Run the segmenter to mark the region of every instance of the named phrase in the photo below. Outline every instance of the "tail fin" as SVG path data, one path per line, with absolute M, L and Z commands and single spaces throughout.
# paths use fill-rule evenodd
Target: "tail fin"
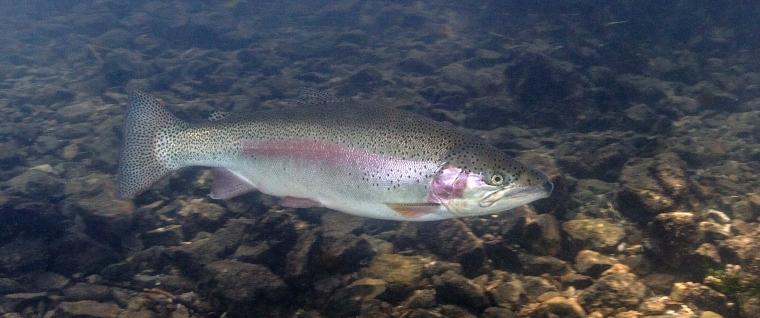
M 148 188 L 154 183 L 172 171 L 165 163 L 161 162 L 161 154 L 168 151 L 157 142 L 157 138 L 164 132 L 174 129 L 181 129 L 184 123 L 169 112 L 161 101 L 149 95 L 139 91 L 133 91 L 129 97 L 129 104 L 123 130 L 123 142 L 120 153 L 120 157 L 118 181 L 118 197 L 123 198 L 132 198 Z

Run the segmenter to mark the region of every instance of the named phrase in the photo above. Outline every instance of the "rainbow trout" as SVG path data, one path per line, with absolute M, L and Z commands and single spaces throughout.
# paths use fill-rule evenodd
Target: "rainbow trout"
M 494 147 L 449 125 L 398 109 L 364 105 L 348 102 L 267 110 L 232 116 L 192 125 L 177 118 L 157 99 L 141 92 L 135 92 L 130 95 L 119 165 L 118 195 L 123 198 L 132 198 L 150 187 L 154 182 L 180 168 L 192 166 L 212 167 L 214 177 L 210 196 L 215 199 L 227 199 L 255 190 L 282 198 L 281 205 L 288 207 L 324 207 L 363 217 L 396 220 L 425 221 L 499 213 L 550 196 L 553 186 L 545 174 L 511 159 Z

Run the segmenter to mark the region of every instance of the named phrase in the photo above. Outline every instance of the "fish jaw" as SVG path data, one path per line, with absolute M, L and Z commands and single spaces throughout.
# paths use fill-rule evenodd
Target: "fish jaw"
M 503 212 L 532 202 L 550 196 L 553 186 L 546 177 L 545 183 L 534 186 L 519 186 L 512 184 L 505 186 L 492 186 L 483 181 L 482 174 L 469 171 L 453 166 L 445 166 L 439 171 L 431 182 L 429 201 L 439 203 L 446 207 L 453 217 L 459 217 L 476 216 Z

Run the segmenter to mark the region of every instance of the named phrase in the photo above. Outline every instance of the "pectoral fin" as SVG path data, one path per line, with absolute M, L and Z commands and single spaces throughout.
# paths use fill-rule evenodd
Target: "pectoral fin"
M 437 203 L 386 203 L 386 205 L 397 213 L 401 216 L 408 219 L 412 219 L 421 217 L 428 214 L 433 214 L 439 211 L 441 204 Z

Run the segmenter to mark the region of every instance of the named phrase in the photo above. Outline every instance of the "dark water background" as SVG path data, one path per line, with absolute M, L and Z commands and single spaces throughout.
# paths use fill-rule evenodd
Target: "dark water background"
M 680 317 L 760 317 L 760 127 L 760 3 L 753 1 L 480 1 L 449 4 L 439 1 L 102 1 L 0 1 L 0 296 L 1 317 L 613 317 L 676 315 Z M 321 209 L 282 209 L 269 197 L 253 193 L 227 202 L 208 199 L 210 175 L 201 169 L 188 169 L 164 180 L 131 202 L 114 199 L 114 179 L 127 91 L 139 88 L 159 97 L 184 119 L 202 120 L 213 111 L 240 111 L 279 106 L 306 88 L 407 109 L 454 125 L 480 136 L 522 161 L 546 170 L 556 184 L 554 196 L 501 216 L 425 223 L 406 223 L 361 219 Z

